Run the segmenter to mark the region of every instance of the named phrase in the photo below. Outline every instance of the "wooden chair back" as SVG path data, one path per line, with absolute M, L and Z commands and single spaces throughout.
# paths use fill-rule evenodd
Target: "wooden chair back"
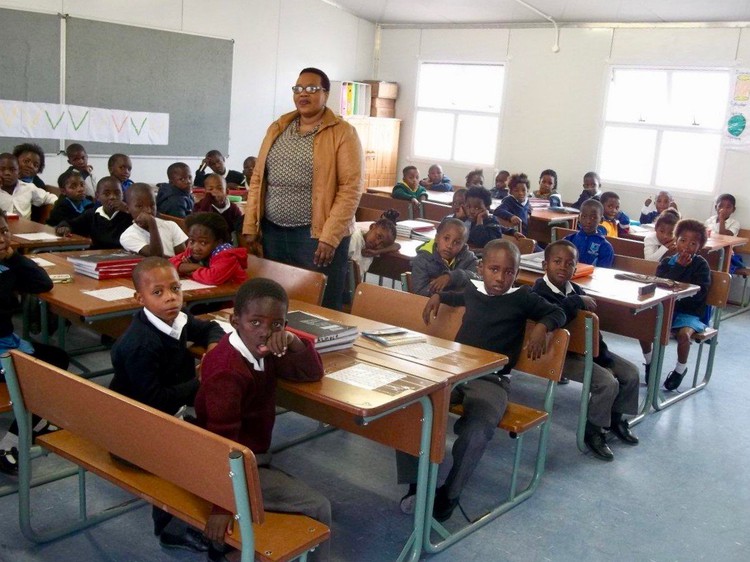
M 388 196 L 369 193 L 363 193 L 360 200 L 359 207 L 374 209 L 379 209 L 381 212 L 385 210 L 392 209 L 398 211 L 401 219 L 411 219 L 415 218 L 414 208 L 410 201 L 392 198 Z
M 452 307 L 444 305 L 440 306 L 437 318 L 433 319 L 429 325 L 425 325 L 422 319 L 422 312 L 429 299 L 423 296 L 387 288 L 368 283 L 362 283 L 357 286 L 354 296 L 351 313 L 354 315 L 405 328 L 414 331 L 450 340 L 454 340 L 463 320 L 464 307 Z
M 711 285 L 707 295 L 706 304 L 720 308 L 725 308 L 726 306 L 729 295 L 731 282 L 731 276 L 729 273 L 717 271 L 711 271 Z
M 228 476 L 228 457 L 234 450 L 242 454 L 253 522 L 263 523 L 264 515 L 258 472 L 254 455 L 248 448 L 169 415 L 17 351 L 11 351 L 12 358 L 26 409 L 107 451 L 200 497 L 231 512 L 235 511 L 234 494 L 231 480 Z M 186 460 L 185 451 L 200 451 L 202 454 L 193 454 Z
M 379 220 L 382 215 L 383 210 L 363 207 L 358 207 L 355 213 L 355 217 L 356 221 L 375 221 Z
M 262 277 L 272 279 L 279 283 L 286 291 L 289 299 L 298 300 L 312 304 L 321 305 L 328 277 L 322 273 L 297 267 L 248 254 L 248 266 L 247 270 L 248 278 Z
M 533 361 L 527 357 L 525 349 L 527 342 L 535 323 L 528 320 L 526 327 L 523 347 L 519 358 L 514 367 L 515 370 L 557 382 L 562 375 L 570 338 L 570 334 L 567 329 L 560 328 L 553 331 L 548 337 L 548 342 L 547 351 L 542 357 L 535 361 Z
M 735 253 L 742 254 L 750 254 L 750 242 L 745 244 L 733 247 Z M 740 229 L 737 235 L 739 237 L 746 238 L 750 240 L 750 229 Z
M 421 204 L 421 214 L 423 219 L 435 221 L 441 221 L 448 215 L 452 214 L 453 210 L 451 206 L 429 201 L 423 201 Z
M 597 314 L 584 310 L 578 312 L 575 318 L 565 327 L 570 332 L 570 338 L 568 346 L 568 351 L 582 355 L 586 353 L 586 333 L 585 326 L 587 318 L 592 320 L 592 335 L 593 357 L 598 357 L 599 353 L 599 320 Z
M 534 253 L 536 245 L 536 241 L 530 238 L 518 239 L 511 235 L 504 234 L 503 239 L 509 241 L 517 246 L 519 250 L 522 255 Z
M 52 210 L 54 206 L 51 203 L 46 205 L 38 206 L 33 206 L 31 211 L 30 220 L 42 224 L 46 224 L 51 214 Z
M 611 237 L 607 236 L 606 238 L 612 246 L 615 254 L 642 259 L 644 258 L 644 245 L 642 241 L 616 237 Z M 559 240 L 578 231 L 560 227 L 554 227 L 553 232 L 553 239 Z
M 185 218 L 178 217 L 161 213 L 156 216 L 161 219 L 170 221 L 175 223 L 188 235 L 188 231 L 185 222 Z
M 560 240 L 571 234 L 575 234 L 576 230 L 562 227 L 552 227 L 552 241 Z
M 657 267 L 659 262 L 615 254 L 612 268 L 633 273 L 649 275 L 655 275 Z

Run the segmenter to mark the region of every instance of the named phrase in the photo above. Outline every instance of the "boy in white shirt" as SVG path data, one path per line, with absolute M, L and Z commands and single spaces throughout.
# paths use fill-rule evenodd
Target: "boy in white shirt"
M 162 220 L 154 216 L 156 206 L 152 187 L 144 183 L 133 183 L 126 193 L 126 201 L 130 215 L 133 219 L 133 224 L 124 231 L 120 238 L 120 244 L 124 249 L 146 256 L 152 256 L 171 257 L 185 250 L 185 243 L 188 237 L 175 222 Z
M 0 208 L 7 213 L 14 213 L 26 219 L 30 219 L 33 206 L 40 207 L 47 205 L 53 205 L 58 199 L 57 195 L 46 191 L 31 184 L 26 183 L 19 180 L 19 168 L 17 158 L 9 153 L 2 153 L 0 157 Z

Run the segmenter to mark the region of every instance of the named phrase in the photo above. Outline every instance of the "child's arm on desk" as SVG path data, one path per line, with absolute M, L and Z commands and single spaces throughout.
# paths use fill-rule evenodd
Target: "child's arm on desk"
M 546 334 L 565 325 L 566 321 L 566 316 L 562 308 L 545 300 L 544 298 L 537 294 L 529 292 L 528 298 L 526 300 L 526 314 L 528 318 L 537 322 L 533 330 L 526 347 L 528 357 L 534 360 L 542 356 L 546 351 Z
M 423 310 L 422 317 L 426 325 L 430 324 L 432 319 L 437 317 L 441 303 L 454 307 L 459 306 L 465 306 L 465 297 L 463 292 L 443 292 L 433 294 L 428 301 Z
M 311 341 L 306 341 L 301 339 L 293 333 L 285 331 L 274 332 L 267 342 L 268 347 L 273 356 L 269 356 L 267 360 L 270 368 L 275 376 L 288 380 L 303 382 L 312 382 L 320 380 L 324 376 L 324 371 L 319 353 L 315 349 Z

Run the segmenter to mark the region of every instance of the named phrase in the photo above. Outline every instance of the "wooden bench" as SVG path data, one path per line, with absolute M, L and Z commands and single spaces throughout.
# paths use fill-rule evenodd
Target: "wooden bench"
M 359 207 L 381 210 L 381 212 L 390 209 L 394 209 L 398 211 L 401 219 L 412 219 L 416 218 L 415 208 L 409 200 L 396 199 L 386 195 L 381 195 L 369 193 L 363 193 L 359 203 Z
M 750 278 L 750 267 L 746 267 L 735 270 L 732 274 L 743 278 L 742 290 L 739 302 L 735 302 L 729 301 L 729 303 L 738 306 L 738 310 L 723 315 L 724 320 L 728 319 L 732 317 L 750 310 L 750 298 L 747 294 L 748 279 Z M 745 256 L 743 261 L 747 264 L 750 263 L 750 243 L 734 247 L 734 252 Z M 737 236 L 750 239 L 750 229 L 740 229 Z
M 321 305 L 327 282 L 327 276 L 322 273 L 259 257 L 252 255 L 248 255 L 248 266 L 246 270 L 249 278 L 262 277 L 272 279 L 279 283 L 286 291 L 289 299 L 298 300 L 312 304 Z
M 213 506 L 217 505 L 237 514 L 234 533 L 225 537 L 227 543 L 242 550 L 242 560 L 294 560 L 328 539 L 330 532 L 325 525 L 302 515 L 264 512 L 255 457 L 247 447 L 180 420 L 19 352 L 12 350 L 10 359 L 2 358 L 16 418 L 19 422 L 19 497 L 21 530 L 26 537 L 36 543 L 54 540 L 120 514 L 133 505 L 119 506 L 91 516 L 86 513 L 84 473 L 89 471 L 157 506 L 198 529 L 203 529 Z M 79 519 L 56 530 L 39 533 L 31 527 L 30 487 L 32 450 L 29 413 L 34 413 L 65 429 L 37 438 L 38 444 L 79 466 Z M 114 460 L 112 454 L 140 468 Z

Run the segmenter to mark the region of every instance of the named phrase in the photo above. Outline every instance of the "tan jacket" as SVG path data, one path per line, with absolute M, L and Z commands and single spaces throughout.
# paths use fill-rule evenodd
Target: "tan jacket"
M 331 110 L 326 108 L 320 129 L 316 134 L 313 143 L 312 223 L 311 228 L 312 237 L 336 248 L 344 237 L 351 235 L 354 229 L 355 215 L 363 188 L 364 163 L 361 145 L 355 129 L 348 123 L 333 114 Z M 248 190 L 248 198 L 244 217 L 243 234 L 258 235 L 261 229 L 260 224 L 265 208 L 266 181 L 265 170 L 268 153 L 275 140 L 297 116 L 298 111 L 283 115 L 269 127 L 258 154 L 256 166 Z

